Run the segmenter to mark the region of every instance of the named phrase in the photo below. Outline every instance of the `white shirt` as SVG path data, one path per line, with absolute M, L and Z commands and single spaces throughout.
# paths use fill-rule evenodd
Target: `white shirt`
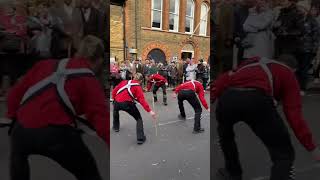
M 71 6 L 67 6 L 69 5 L 64 4 L 64 9 L 70 19 L 72 17 L 73 9 L 73 7 Z
M 196 72 L 197 64 L 190 65 L 190 63 L 186 69 L 187 74 L 186 77 L 187 75 L 186 79 L 189 80 L 196 80 Z
M 84 15 L 85 19 L 85 21 L 89 21 L 90 16 L 91 12 L 91 8 L 85 9 L 83 8 Z

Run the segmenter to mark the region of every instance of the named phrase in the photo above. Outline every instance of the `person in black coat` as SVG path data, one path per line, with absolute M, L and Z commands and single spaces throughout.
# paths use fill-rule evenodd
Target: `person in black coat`
M 81 0 L 81 4 L 80 9 L 83 25 L 83 36 L 92 35 L 98 37 L 104 41 L 105 43 L 106 41 L 105 33 L 106 29 L 106 24 L 105 17 L 107 17 L 103 15 L 102 12 L 92 6 L 92 2 L 89 0 Z

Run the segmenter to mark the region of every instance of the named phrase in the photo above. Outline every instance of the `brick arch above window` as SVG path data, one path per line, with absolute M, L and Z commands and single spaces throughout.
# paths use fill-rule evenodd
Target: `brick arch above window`
M 194 58 L 197 62 L 199 60 L 200 52 L 199 42 L 195 39 L 191 38 L 186 38 L 186 39 L 182 41 L 179 45 L 180 45 L 179 52 L 179 59 L 183 58 L 181 57 L 181 53 L 185 46 L 189 44 L 191 44 L 193 46 L 194 50 Z
M 159 49 L 165 54 L 167 62 L 171 56 L 172 53 L 171 52 L 169 48 L 165 45 L 159 42 L 152 42 L 150 43 L 149 43 L 143 48 L 141 56 L 143 61 L 147 58 L 150 51 L 154 49 Z

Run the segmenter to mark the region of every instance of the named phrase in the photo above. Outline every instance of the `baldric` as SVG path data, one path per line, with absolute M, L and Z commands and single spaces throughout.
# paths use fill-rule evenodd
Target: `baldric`
M 281 63 L 270 59 L 265 58 L 261 58 L 258 62 L 255 62 L 244 66 L 240 68 L 235 71 L 232 71 L 228 74 L 231 76 L 236 73 L 248 68 L 253 67 L 260 66 L 262 69 L 266 74 L 268 78 L 269 83 L 271 88 L 271 94 L 273 97 L 274 93 L 274 86 L 273 75 L 269 67 L 268 68 L 268 64 L 277 64 L 287 68 L 290 69 L 289 67 L 284 64 Z
M 126 90 L 127 90 L 131 98 L 135 101 L 137 101 L 137 100 L 134 96 L 131 90 L 131 87 L 136 86 L 140 86 L 140 84 L 138 83 L 132 83 L 132 80 L 129 80 L 127 84 L 118 90 L 116 94 L 117 95 L 125 91 Z
M 195 80 L 191 80 L 186 83 L 191 83 L 193 85 L 194 89 L 194 91 L 196 91 L 196 87 L 195 82 L 201 83 L 200 82 Z
M 20 103 L 21 107 L 22 106 L 32 99 L 34 97 L 41 93 L 50 87 L 55 86 L 57 94 L 65 108 L 67 112 L 78 119 L 81 117 L 78 117 L 74 108 L 65 90 L 65 84 L 68 79 L 72 77 L 94 77 L 95 75 L 92 70 L 88 68 L 68 69 L 66 67 L 69 61 L 69 59 L 62 59 L 57 65 L 56 71 L 54 72 L 49 76 L 40 81 L 28 89 L 24 95 Z M 76 127 L 76 121 L 75 123 L 74 121 L 75 125 Z

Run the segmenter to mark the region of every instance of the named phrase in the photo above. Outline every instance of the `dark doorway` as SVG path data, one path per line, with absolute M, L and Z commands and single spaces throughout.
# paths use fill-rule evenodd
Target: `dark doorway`
M 181 55 L 183 61 L 184 61 L 188 58 L 191 59 L 192 57 L 192 53 L 190 52 L 182 52 Z
M 156 63 L 161 63 L 165 64 L 166 62 L 166 57 L 163 51 L 159 49 L 154 49 L 150 51 L 148 55 L 148 58 L 153 59 L 154 59 Z

